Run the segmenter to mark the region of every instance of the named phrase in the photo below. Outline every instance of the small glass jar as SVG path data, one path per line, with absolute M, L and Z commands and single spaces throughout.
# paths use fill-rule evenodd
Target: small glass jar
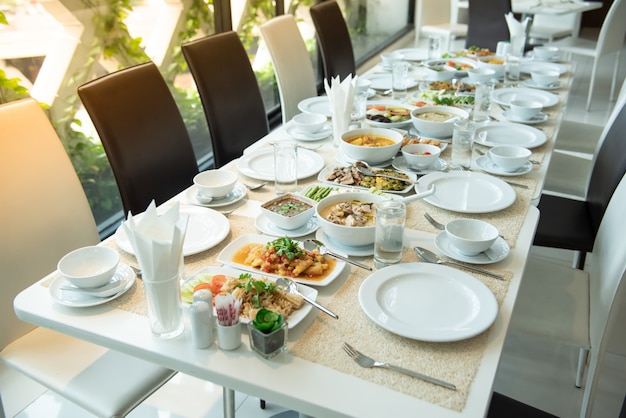
M 247 325 L 251 348 L 257 353 L 264 358 L 269 359 L 274 357 L 287 349 L 286 344 L 288 331 L 287 322 L 283 322 L 282 326 L 274 331 L 267 334 L 257 329 L 249 322 Z

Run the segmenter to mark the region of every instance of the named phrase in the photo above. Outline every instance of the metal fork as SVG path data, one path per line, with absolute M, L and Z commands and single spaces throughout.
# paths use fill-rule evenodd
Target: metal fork
M 453 390 L 456 390 L 456 386 L 452 384 L 426 375 L 394 365 L 388 363 L 378 362 L 355 349 L 347 343 L 345 341 L 342 346 L 343 350 L 359 365 L 366 368 L 378 367 L 390 369 L 410 376 L 416 378 Z

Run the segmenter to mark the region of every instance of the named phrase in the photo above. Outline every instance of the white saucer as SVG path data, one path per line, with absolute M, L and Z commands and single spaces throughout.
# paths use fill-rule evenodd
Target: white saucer
M 476 159 L 476 163 L 480 169 L 488 173 L 503 176 L 518 176 L 526 174 L 533 170 L 533 164 L 528 160 L 523 166 L 512 172 L 508 172 L 503 170 L 496 165 L 488 156 L 484 155 Z
M 219 199 L 215 199 L 208 203 L 201 203 L 195 198 L 197 194 L 197 187 L 193 185 L 185 191 L 185 196 L 188 201 L 193 204 L 212 208 L 226 206 L 237 202 L 245 197 L 247 193 L 247 189 L 244 184 L 238 182 L 231 191 L 224 197 Z
M 502 115 L 507 121 L 511 122 L 527 124 L 531 125 L 534 124 L 542 123 L 548 120 L 549 115 L 543 112 L 539 112 L 538 114 L 534 116 L 530 119 L 520 119 L 511 114 L 511 110 L 509 109 L 504 111 Z
M 397 170 L 408 173 L 423 174 L 427 174 L 431 172 L 438 171 L 444 171 L 448 167 L 448 163 L 444 159 L 439 158 L 432 164 L 426 168 L 421 169 L 413 168 L 408 165 L 404 156 L 398 156 L 392 159 L 392 167 Z
M 450 242 L 445 231 L 441 231 L 435 238 L 435 244 L 438 250 L 440 251 L 445 255 L 455 260 L 473 264 L 489 264 L 498 262 L 505 258 L 510 253 L 510 248 L 506 241 L 500 237 L 498 237 L 492 246 L 486 251 L 475 256 L 467 256 L 460 253 Z
M 530 79 L 523 81 L 522 84 L 527 87 L 544 90 L 555 90 L 561 88 L 562 84 L 560 80 L 558 80 L 546 86 L 540 85 L 536 83 L 531 79 Z
M 357 246 L 348 246 L 338 243 L 324 233 L 321 228 L 316 231 L 316 239 L 324 243 L 326 247 L 332 251 L 344 254 L 348 256 L 370 256 L 374 254 L 374 244 L 356 247 Z
M 348 157 L 345 155 L 341 149 L 339 149 L 335 155 L 335 158 L 337 162 L 343 165 L 352 165 L 356 160 Z M 377 166 L 375 167 L 383 168 L 391 165 L 393 160 L 394 159 L 390 159 L 379 163 L 373 164 L 371 164 Z
M 280 228 L 269 221 L 270 220 L 262 213 L 255 218 L 255 225 L 258 230 L 270 236 L 295 238 L 307 235 L 317 230 L 319 227 L 316 216 L 313 216 L 304 226 L 294 230 L 287 230 Z
M 313 133 L 307 133 L 303 132 L 293 125 L 290 125 L 286 130 L 287 134 L 293 138 L 297 140 L 304 141 L 314 141 L 326 138 L 332 134 L 332 128 L 329 126 L 324 126 L 319 132 Z
M 75 307 L 87 307 L 94 306 L 106 303 L 119 297 L 131 288 L 135 282 L 135 274 L 131 267 L 125 264 L 120 263 L 115 273 L 115 278 L 126 282 L 126 285 L 117 293 L 108 297 L 99 297 L 88 295 L 79 291 L 61 289 L 62 286 L 72 286 L 65 278 L 60 275 L 54 279 L 49 288 L 50 296 L 58 303 L 66 306 Z

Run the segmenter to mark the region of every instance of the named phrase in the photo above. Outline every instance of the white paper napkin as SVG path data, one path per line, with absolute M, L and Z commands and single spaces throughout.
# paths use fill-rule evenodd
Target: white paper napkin
M 161 216 L 157 216 L 156 203 L 152 201 L 145 212 L 141 215 L 140 219 L 135 219 L 130 212 L 128 218 L 123 225 L 143 273 L 144 279 L 152 281 L 164 281 L 180 273 L 179 269 L 182 265 L 182 251 L 188 220 L 188 215 L 180 215 L 178 202 Z
M 329 99 L 332 115 L 333 134 L 335 146 L 338 146 L 341 135 L 348 130 L 351 118 L 352 107 L 358 76 L 353 77 L 350 73 L 342 82 L 338 76 L 331 79 L 330 86 L 327 79 L 323 80 L 326 93 Z
M 523 52 L 526 39 L 526 31 L 529 24 L 530 18 L 526 18 L 521 22 L 516 19 L 511 11 L 505 15 L 505 19 L 509 30 L 512 53 L 516 55 L 523 55 Z

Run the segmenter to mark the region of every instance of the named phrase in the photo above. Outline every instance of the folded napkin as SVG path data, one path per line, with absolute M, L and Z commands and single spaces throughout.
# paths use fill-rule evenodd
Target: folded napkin
M 179 274 L 182 267 L 182 251 L 188 220 L 188 215 L 180 216 L 179 211 L 179 204 L 177 203 L 161 216 L 157 216 L 156 203 L 152 201 L 145 212 L 137 220 L 129 212 L 128 219 L 122 224 L 129 239 L 143 273 L 143 279 L 151 281 L 165 281 Z
M 358 80 L 358 76 L 353 77 L 350 73 L 342 82 L 338 76 L 331 79 L 330 86 L 327 79 L 323 80 L 326 93 L 329 99 L 332 115 L 332 122 L 333 130 L 334 144 L 337 148 L 342 134 L 347 131 L 350 123 L 355 89 Z
M 512 53 L 519 56 L 523 55 L 524 47 L 525 46 L 527 29 L 530 21 L 529 17 L 525 18 L 523 22 L 519 22 L 514 16 L 512 12 L 510 12 L 505 15 L 505 19 L 509 30 L 511 47 Z

